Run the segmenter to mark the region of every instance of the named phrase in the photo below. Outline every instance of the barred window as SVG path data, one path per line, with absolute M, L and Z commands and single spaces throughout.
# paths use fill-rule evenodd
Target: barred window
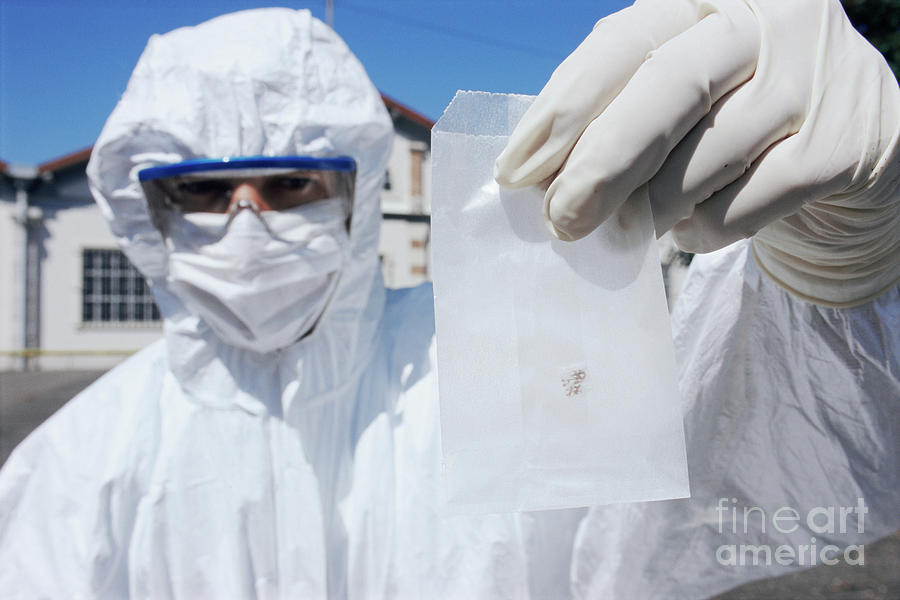
M 112 249 L 84 249 L 82 253 L 83 262 L 82 277 L 82 322 L 139 322 L 160 321 L 160 315 L 144 278 L 132 265 L 120 250 Z

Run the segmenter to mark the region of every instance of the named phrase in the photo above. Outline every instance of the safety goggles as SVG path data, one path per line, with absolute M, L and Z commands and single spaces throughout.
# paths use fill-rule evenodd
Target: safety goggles
M 255 156 L 215 159 L 198 159 L 143 169 L 138 173 L 154 222 L 161 231 L 166 235 L 173 214 L 185 215 L 199 213 L 226 214 L 232 217 L 240 210 L 249 209 L 261 216 L 270 211 L 287 211 L 327 200 L 345 199 L 346 220 L 350 215 L 356 164 L 351 157 L 316 157 L 298 156 L 272 157 Z

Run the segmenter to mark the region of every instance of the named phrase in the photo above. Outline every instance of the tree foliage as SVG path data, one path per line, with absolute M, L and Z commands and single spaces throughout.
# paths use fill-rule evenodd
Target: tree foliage
M 885 56 L 896 77 L 900 78 L 900 0 L 842 0 L 843 7 L 853 25 L 863 35 Z

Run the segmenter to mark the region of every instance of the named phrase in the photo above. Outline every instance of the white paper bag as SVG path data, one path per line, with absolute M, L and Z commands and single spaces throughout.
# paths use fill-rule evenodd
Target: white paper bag
M 682 497 L 689 495 L 685 451 L 668 314 L 648 200 L 634 198 L 588 238 L 570 244 L 553 238 L 543 221 L 542 192 L 534 188 L 512 191 L 499 188 L 492 178 L 493 163 L 533 97 L 460 91 L 433 129 L 432 247 L 445 497 L 448 511 L 475 513 L 559 508 Z

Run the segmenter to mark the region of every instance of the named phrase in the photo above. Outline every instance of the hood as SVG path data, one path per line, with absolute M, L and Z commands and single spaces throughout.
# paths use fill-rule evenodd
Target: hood
M 268 395 L 240 375 L 245 369 L 277 369 L 271 376 L 296 389 L 296 379 L 311 379 L 302 365 L 317 362 L 317 379 L 301 385 L 308 393 L 320 393 L 340 385 L 363 358 L 377 328 L 383 294 L 377 252 L 380 217 L 379 196 L 394 130 L 383 101 L 358 60 L 335 33 L 305 10 L 259 9 L 225 15 L 198 25 L 151 37 L 120 100 L 97 140 L 87 170 L 92 192 L 123 251 L 148 280 L 164 319 L 172 370 L 189 389 L 195 382 L 231 375 L 234 385 L 256 397 Z M 191 315 L 166 286 L 168 255 L 162 236 L 154 226 L 136 173 L 145 168 L 193 159 L 256 155 L 352 156 L 358 164 L 351 228 L 351 257 L 330 304 L 313 333 L 274 360 L 223 346 L 197 317 Z

